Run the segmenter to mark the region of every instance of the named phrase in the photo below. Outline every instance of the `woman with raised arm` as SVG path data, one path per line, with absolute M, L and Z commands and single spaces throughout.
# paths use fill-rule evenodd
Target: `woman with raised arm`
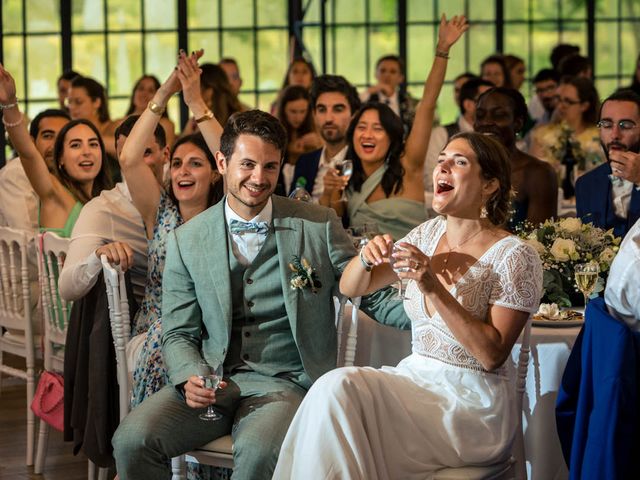
M 213 153 L 218 150 L 222 128 L 201 98 L 199 79 L 200 72 L 197 62 L 201 52 L 187 56 L 181 51 L 177 68 L 159 88 L 134 126 L 123 147 L 120 157 L 121 169 L 130 191 L 133 202 L 143 218 L 148 240 L 148 268 L 145 296 L 133 322 L 133 334 L 140 336 L 131 345 L 142 345 L 136 362 L 133 378 L 132 408 L 166 384 L 166 375 L 160 345 L 161 332 L 162 276 L 166 251 L 166 238 L 171 231 L 220 200 L 223 194 L 221 177 L 217 171 Z M 144 161 L 146 139 L 152 135 L 171 96 L 182 88 L 185 101 L 196 118 L 202 135 L 193 135 L 181 138 L 174 144 L 170 157 L 170 180 L 165 189 L 159 186 L 150 167 Z M 124 242 L 114 242 L 97 249 L 96 255 L 106 255 L 109 261 L 126 269 L 133 263 L 133 252 Z
M 492 138 L 476 133 L 464 133 L 454 136 L 440 154 L 433 176 L 435 187 L 433 209 L 442 215 L 417 227 L 395 245 L 388 234 L 373 238 L 347 266 L 340 281 L 340 292 L 352 298 L 371 293 L 400 279 L 408 282 L 403 306 L 412 322 L 412 354 L 395 366 L 380 369 L 351 367 L 333 370 L 315 382 L 298 410 L 282 446 L 274 479 L 305 478 L 316 479 L 431 478 L 432 473 L 442 468 L 494 464 L 508 459 L 521 412 L 516 407 L 515 371 L 510 352 L 531 314 L 537 309 L 542 290 L 542 265 L 535 249 L 503 229 L 511 205 L 510 163 L 505 148 Z
M 417 108 L 413 126 L 407 140 L 403 145 L 404 130 L 401 119 L 386 105 L 378 103 L 367 103 L 354 115 L 347 133 L 349 147 L 346 158 L 353 160 L 353 173 L 350 177 L 338 175 L 338 170 L 331 170 L 324 176 L 324 191 L 319 203 L 333 208 L 342 216 L 346 209 L 351 227 L 377 222 L 381 232 L 389 233 L 393 238 L 400 238 L 425 219 L 423 169 L 439 93 L 444 81 L 450 49 L 468 28 L 465 16 L 455 16 L 449 21 L 443 16 L 440 23 L 436 51 L 432 67 L 424 86 L 422 98 Z M 346 206 L 340 193 L 346 187 Z
M 11 141 L 18 153 L 26 174 L 40 201 L 39 212 L 39 224 L 41 231 L 52 231 L 63 237 L 69 237 L 83 204 L 99 194 L 104 189 L 112 188 L 111 180 L 105 169 L 105 147 L 99 132 L 93 124 L 85 120 L 75 120 L 68 123 L 60 130 L 54 146 L 53 165 L 48 165 L 36 147 L 27 129 L 24 114 L 19 110 L 14 79 L 0 64 L 0 105 L 2 109 L 2 120 Z

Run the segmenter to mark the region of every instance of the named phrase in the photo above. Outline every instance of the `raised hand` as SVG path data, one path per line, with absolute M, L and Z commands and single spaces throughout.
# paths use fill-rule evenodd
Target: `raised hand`
M 188 56 L 183 52 L 180 53 L 179 60 L 176 72 L 183 91 L 184 100 L 187 105 L 191 105 L 202 100 L 200 86 L 200 80 L 201 70 L 198 64 L 198 60 L 205 51 L 201 49 Z
M 366 261 L 375 265 L 380 265 L 385 262 L 388 262 L 393 246 L 393 238 L 388 234 L 381 235 L 377 235 L 366 244 L 363 248 L 363 252 L 362 254 Z
M 16 89 L 15 82 L 13 78 L 9 72 L 0 63 L 0 104 L 6 105 L 10 104 L 15 103 L 16 99 Z
M 443 14 L 441 18 L 438 34 L 438 44 L 437 49 L 441 51 L 448 52 L 451 46 L 457 42 L 464 32 L 468 30 L 469 25 L 465 16 L 463 15 L 459 16 L 455 16 L 448 21 L 446 20 L 446 16 Z
M 609 155 L 613 175 L 632 182 L 639 186 L 640 183 L 640 154 L 629 151 L 611 151 Z

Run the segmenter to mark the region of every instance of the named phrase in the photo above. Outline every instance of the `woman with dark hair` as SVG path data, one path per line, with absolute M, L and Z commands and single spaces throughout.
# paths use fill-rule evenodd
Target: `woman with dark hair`
M 353 161 L 353 172 L 351 176 L 338 176 L 338 170 L 329 170 L 324 179 L 324 191 L 319 203 L 333 208 L 342 216 L 346 209 L 351 227 L 376 222 L 381 232 L 388 233 L 394 238 L 399 238 L 425 220 L 423 168 L 435 112 L 437 99 L 444 80 L 449 50 L 468 27 L 465 17 L 455 17 L 448 22 L 443 18 L 440 24 L 438 45 L 431 70 L 424 86 L 422 98 L 417 108 L 413 126 L 405 144 L 403 144 L 403 123 L 386 104 L 366 103 L 354 116 L 347 131 L 348 147 L 346 158 Z M 346 188 L 346 203 L 342 200 L 341 191 Z
M 130 99 L 130 103 L 127 111 L 125 117 L 131 115 L 141 115 L 156 92 L 160 87 L 160 81 L 153 75 L 144 75 L 138 79 L 134 85 Z M 167 111 L 165 109 L 160 120 L 160 124 L 163 128 L 165 132 L 167 145 L 171 147 L 175 140 L 175 124 L 169 119 Z M 116 123 L 120 123 L 122 119 Z
M 166 382 L 166 375 L 160 347 L 161 330 L 162 276 L 166 250 L 166 240 L 169 233 L 221 199 L 223 195 L 223 184 L 215 163 L 213 152 L 218 150 L 222 128 L 203 100 L 199 81 L 200 71 L 197 62 L 199 52 L 188 57 L 182 52 L 179 58 L 178 67 L 157 91 L 134 126 L 123 147 L 120 157 L 122 171 L 130 191 L 133 203 L 142 216 L 148 240 L 148 268 L 145 296 L 133 322 L 133 334 L 139 336 L 130 344 L 133 349 L 142 345 L 136 364 L 133 376 L 132 406 L 136 406 L 147 397 L 161 388 Z M 183 137 L 176 141 L 170 153 L 170 179 L 164 188 L 158 184 L 151 169 L 144 161 L 145 139 L 152 135 L 171 96 L 181 90 L 186 103 L 199 121 L 200 134 Z M 133 253 L 129 247 L 121 241 L 102 247 L 109 261 L 126 269 L 133 262 Z
M 282 84 L 281 91 L 287 87 L 293 85 L 301 86 L 309 90 L 316 76 L 316 72 L 312 63 L 301 57 L 296 57 L 291 62 L 288 67 Z
M 480 75 L 482 79 L 492 82 L 497 87 L 506 87 L 510 88 L 512 85 L 509 68 L 508 67 L 504 57 L 501 55 L 491 55 L 484 60 L 481 64 L 481 73 Z
M 565 174 L 564 167 L 562 163 L 567 148 L 571 148 L 573 156 L 577 163 L 576 177 L 596 167 L 606 160 L 600 142 L 600 134 L 596 125 L 598 116 L 600 102 L 598 93 L 591 80 L 583 77 L 563 77 L 557 89 L 558 102 L 551 123 L 533 128 L 530 154 L 550 163 L 558 173 L 559 178 L 563 178 Z
M 332 370 L 314 383 L 297 411 L 282 446 L 274 478 L 348 478 L 352 479 L 385 478 L 431 478 L 430 474 L 442 468 L 493 464 L 508 461 L 521 413 L 516 407 L 515 371 L 511 351 L 530 316 L 538 308 L 542 290 L 542 266 L 536 249 L 503 229 L 510 210 L 511 185 L 510 162 L 505 148 L 492 138 L 476 133 L 464 133 L 454 136 L 440 154 L 433 178 L 436 187 L 432 206 L 441 216 L 421 224 L 396 244 L 388 234 L 374 237 L 345 268 L 340 283 L 341 293 L 352 298 L 368 294 L 400 280 L 407 282 L 404 307 L 412 323 L 412 353 L 395 367 L 349 367 Z
M 508 54 L 503 57 L 506 65 L 509 72 L 509 77 L 513 88 L 519 91 L 525 80 L 526 69 L 524 60 L 520 57 L 510 54 Z
M 91 122 L 84 120 L 74 120 L 66 124 L 59 132 L 54 145 L 53 158 L 53 171 L 50 171 L 44 159 L 34 144 L 18 106 L 15 83 L 9 73 L 0 65 L 0 105 L 2 105 L 3 121 L 12 143 L 19 155 L 26 174 L 40 201 L 39 212 L 39 224 L 42 231 L 52 231 L 63 237 L 69 237 L 83 204 L 99 194 L 104 189 L 112 188 L 112 182 L 105 168 L 105 148 L 100 133 Z
M 309 90 L 301 86 L 292 85 L 284 89 L 279 102 L 276 116 L 284 126 L 287 133 L 288 144 L 282 168 L 283 185 L 287 194 L 292 181 L 296 162 L 301 155 L 322 147 L 322 140 L 316 132 L 311 110 Z

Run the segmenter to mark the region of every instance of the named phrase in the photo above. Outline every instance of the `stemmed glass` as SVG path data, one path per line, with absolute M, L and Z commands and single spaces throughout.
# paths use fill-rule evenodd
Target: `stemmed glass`
M 211 363 L 205 360 L 200 360 L 198 363 L 198 377 L 204 381 L 204 387 L 216 390 L 223 377 L 223 363 L 217 360 Z M 199 415 L 200 419 L 208 421 L 214 421 L 222 418 L 223 417 L 214 410 L 213 405 L 208 405 L 206 412 Z
M 593 292 L 596 286 L 599 273 L 599 265 L 593 261 L 589 263 L 579 264 L 574 265 L 574 270 L 575 280 L 578 288 L 582 293 L 584 297 L 586 307 L 589 297 Z
M 391 256 L 389 258 L 390 265 L 396 274 L 409 271 L 412 269 L 407 266 L 398 267 L 397 264 L 405 259 L 395 257 L 395 254 L 406 250 L 394 243 Z M 408 279 L 403 279 L 399 278 L 398 283 L 398 290 L 396 298 L 403 300 L 409 299 L 405 295 Z
M 341 163 L 336 165 L 336 169 L 338 170 L 340 176 L 350 178 L 353 172 L 353 161 L 348 159 L 344 159 Z M 346 187 L 342 190 L 341 201 L 347 201 L 346 192 Z

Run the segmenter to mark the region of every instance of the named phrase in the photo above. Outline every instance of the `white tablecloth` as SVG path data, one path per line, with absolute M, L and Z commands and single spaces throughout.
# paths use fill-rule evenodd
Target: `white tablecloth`
M 562 376 L 569 354 L 580 328 L 555 328 L 533 327 L 531 334 L 531 352 L 525 394 L 523 401 L 523 421 L 528 475 L 530 480 L 562 480 L 568 478 L 568 472 L 562 454 L 556 431 L 555 416 L 555 401 Z M 411 331 L 402 331 L 378 324 L 360 311 L 358 329 L 358 340 L 355 360 L 355 364 L 361 366 L 368 365 L 376 367 L 383 365 L 395 365 L 411 352 Z M 512 353 L 515 362 L 520 351 L 518 343 Z

